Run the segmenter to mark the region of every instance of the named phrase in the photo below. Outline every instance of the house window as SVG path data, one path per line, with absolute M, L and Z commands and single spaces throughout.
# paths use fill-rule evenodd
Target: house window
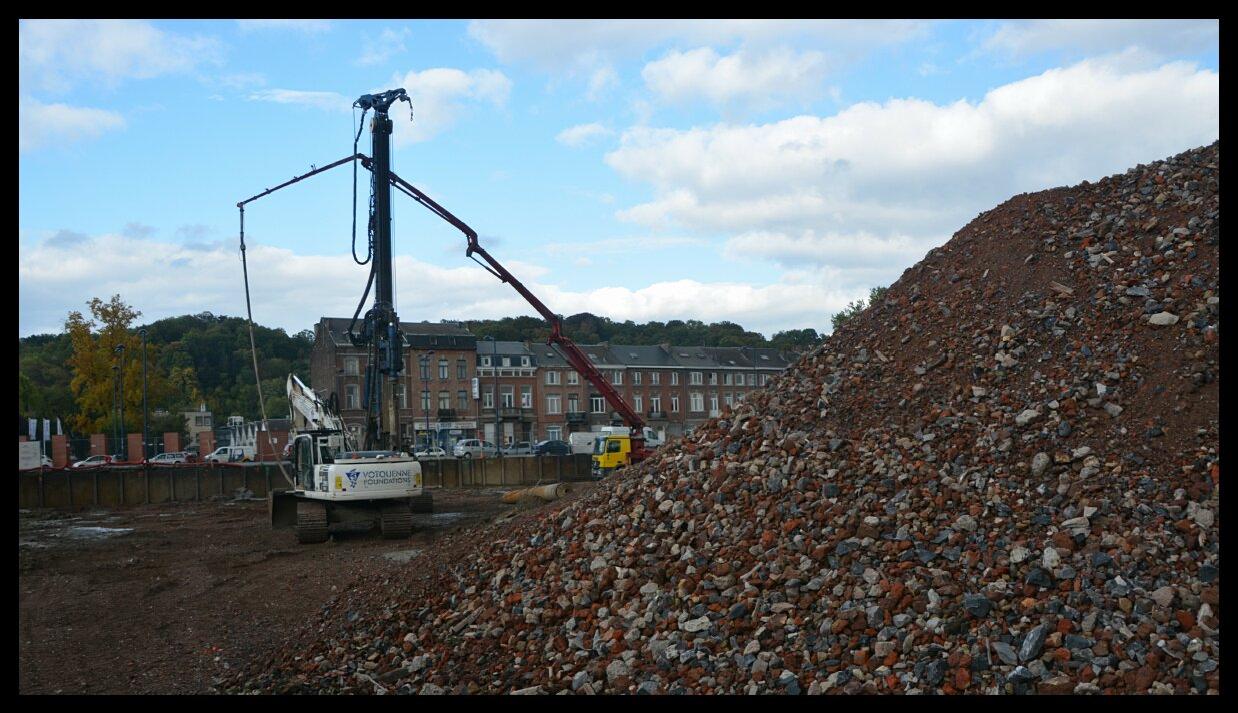
M 557 426 L 549 426 L 546 431 L 548 440 L 561 440 L 561 433 L 562 435 L 561 427 Z
M 634 371 L 632 377 L 632 381 L 633 385 L 637 385 L 638 386 L 642 384 L 642 374 L 638 371 Z
M 718 411 L 718 403 L 719 405 L 718 395 L 715 393 L 710 395 L 710 409 L 711 413 Z
M 355 409 L 359 408 L 359 390 L 358 385 L 353 384 L 345 385 L 345 407 L 349 409 Z
M 760 374 L 760 384 L 762 387 L 766 386 L 768 382 L 769 376 L 768 374 Z
M 678 395 L 671 395 L 671 413 L 679 413 L 680 410 L 679 399 Z
M 355 376 L 359 375 L 359 363 L 357 357 L 345 357 L 343 361 L 343 366 L 345 375 L 350 376 Z
M 457 379 L 463 380 L 467 378 L 467 363 L 465 359 L 459 358 L 457 361 Z
M 440 391 L 438 395 L 438 408 L 441 410 L 449 410 L 451 407 L 451 403 L 450 392 L 446 391 Z
M 756 374 L 749 373 L 747 379 L 747 384 L 751 387 L 756 386 Z
M 469 405 L 468 393 L 464 390 L 457 390 L 457 409 L 463 413 L 468 411 Z
M 419 371 L 420 379 L 424 381 L 429 380 L 430 376 L 429 365 L 428 359 L 419 359 Z
M 567 385 L 579 385 L 579 374 L 575 371 L 569 371 L 567 374 Z
M 521 385 L 521 408 L 532 408 L 532 395 L 531 386 L 525 385 Z
M 724 373 L 724 385 L 728 386 L 732 385 L 732 375 L 729 373 Z
M 481 356 L 481 365 L 484 367 L 489 367 L 491 364 L 491 360 L 490 356 Z
M 660 372 L 655 371 L 650 373 L 650 381 L 652 385 L 660 385 Z
M 521 367 L 530 367 L 530 357 L 526 356 L 521 356 Z
M 690 372 L 690 385 L 703 385 L 703 372 Z
M 650 409 L 652 412 L 656 412 L 661 411 L 660 395 L 653 395 L 650 399 Z
M 717 372 L 710 372 L 709 377 L 709 385 L 718 385 L 718 376 Z
M 424 412 L 428 412 L 430 408 L 430 390 L 422 390 L 421 395 L 421 410 Z
M 692 392 L 690 395 L 690 412 L 704 412 L 704 403 L 703 394 L 699 392 Z
M 734 404 L 734 397 L 732 393 L 729 392 L 725 394 L 725 403 L 727 407 L 732 407 Z
M 591 409 L 591 413 L 605 413 L 605 402 L 603 397 L 599 395 L 593 395 L 590 397 Z
M 546 398 L 547 408 L 547 414 L 561 414 L 561 396 L 557 394 L 548 394 Z
M 401 409 L 407 409 L 406 400 L 406 385 L 400 384 L 397 391 L 398 407 Z
M 449 372 L 448 371 L 449 363 L 447 359 L 444 358 L 439 360 L 438 369 L 439 373 L 438 376 L 439 380 L 447 380 Z
M 545 383 L 548 385 L 558 385 L 560 382 L 560 372 L 551 370 L 553 371 L 547 371 L 546 374 Z
M 511 367 L 511 359 L 509 356 L 501 357 L 501 367 Z
M 623 381 L 623 372 L 620 370 L 612 370 L 612 384 L 617 385 L 622 385 Z
M 482 392 L 482 402 L 483 408 L 490 409 L 494 408 L 494 394 L 493 389 L 487 389 Z
M 500 391 L 501 405 L 505 408 L 514 408 L 514 386 L 501 386 Z
M 671 385 L 677 385 L 680 383 L 679 374 L 678 372 L 671 372 Z
M 579 400 L 577 394 L 573 393 L 568 395 L 568 411 L 572 413 L 579 413 Z
M 634 407 L 636 412 L 638 413 L 642 412 L 643 406 L 643 401 L 641 395 L 635 395 L 633 401 L 634 399 Z

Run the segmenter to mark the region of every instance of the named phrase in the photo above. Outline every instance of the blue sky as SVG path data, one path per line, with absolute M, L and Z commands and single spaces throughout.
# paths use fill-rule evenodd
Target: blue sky
M 244 314 L 235 202 L 310 168 L 349 155 L 356 122 L 350 103 L 361 94 L 403 85 L 415 100 L 412 123 L 403 104 L 396 110 L 395 170 L 475 228 L 491 251 L 561 314 L 589 311 L 619 319 L 728 319 L 766 333 L 805 326 L 827 331 L 831 314 L 875 285 L 886 285 L 972 218 L 1016 193 L 1093 179 L 1215 140 L 1220 126 L 1217 21 L 840 22 L 740 21 L 331 21 L 25 21 L 19 36 L 19 334 L 60 331 L 67 312 L 118 292 L 149 320 L 188 313 Z M 323 316 L 352 314 L 367 274 L 348 257 L 352 174 L 343 167 L 252 204 L 245 214 L 257 321 L 295 332 Z M 532 313 L 518 296 L 464 258 L 462 235 L 397 193 L 395 219 L 397 309 L 404 320 L 468 319 Z M 364 227 L 369 180 L 360 172 L 358 222 Z

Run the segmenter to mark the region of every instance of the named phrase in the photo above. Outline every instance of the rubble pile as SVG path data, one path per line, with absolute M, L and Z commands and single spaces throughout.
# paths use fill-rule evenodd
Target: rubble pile
M 769 387 L 580 500 L 554 504 L 518 526 L 470 532 L 478 546 L 456 561 L 414 560 L 408 568 L 438 567 L 422 580 L 364 576 L 274 658 L 241 671 L 220 688 L 227 691 L 402 693 L 1202 693 L 1219 691 L 1219 566 L 1218 513 L 1219 143 L 1092 183 L 1017 196 L 976 219 L 910 269 L 869 309 L 853 318 Z

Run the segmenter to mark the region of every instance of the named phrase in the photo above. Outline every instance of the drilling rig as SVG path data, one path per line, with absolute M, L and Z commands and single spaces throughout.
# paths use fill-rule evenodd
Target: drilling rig
M 299 542 L 325 542 L 333 525 L 377 524 L 385 537 L 400 539 L 410 535 L 413 511 L 427 511 L 432 507 L 429 492 L 423 488 L 420 464 L 402 449 L 396 389 L 403 367 L 403 339 L 395 307 L 391 239 L 391 141 L 393 126 L 388 110 L 398 101 L 411 102 L 404 88 L 360 96 L 353 105 L 363 111 L 353 155 L 300 176 L 238 203 L 241 219 L 241 250 L 244 257 L 244 213 L 246 204 L 309 177 L 348 163 L 354 164 L 354 221 L 355 217 L 355 166 L 358 161 L 371 171 L 367 259 L 356 260 L 354 223 L 354 261 L 372 265 L 365 290 L 347 333 L 352 345 L 368 350 L 362 405 L 366 414 L 362 446 L 358 450 L 337 411 L 321 401 L 293 375 L 288 376 L 287 393 L 294 427 L 288 449 L 293 465 L 292 489 L 270 493 L 271 524 L 275 527 L 295 527 Z M 355 151 L 367 113 L 372 112 L 370 158 Z M 359 331 L 353 332 L 372 286 L 374 291 L 374 304 L 364 313 Z M 246 297 L 249 303 L 248 273 L 245 267 Z M 255 374 L 257 378 L 257 357 L 254 351 Z

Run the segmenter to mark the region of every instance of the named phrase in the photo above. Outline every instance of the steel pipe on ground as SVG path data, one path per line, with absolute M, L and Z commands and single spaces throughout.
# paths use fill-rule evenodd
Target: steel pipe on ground
M 536 497 L 548 502 L 559 499 L 571 491 L 567 483 L 557 483 L 507 492 L 501 498 L 503 503 L 514 504 L 526 497 Z

